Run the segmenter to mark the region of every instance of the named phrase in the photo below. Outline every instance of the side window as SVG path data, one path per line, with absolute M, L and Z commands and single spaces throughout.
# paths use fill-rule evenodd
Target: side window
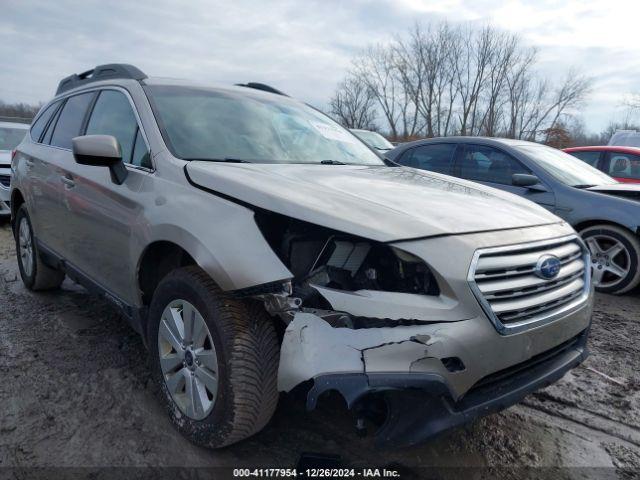
M 148 150 L 140 129 L 138 128 L 137 130 L 134 147 L 131 163 L 134 165 L 148 168 L 152 168 Z
M 411 167 L 446 174 L 451 174 L 451 169 L 454 153 L 456 148 L 456 144 L 434 144 L 432 145 L 425 145 L 417 147 L 407 152 L 400 158 L 399 163 Z
M 610 159 L 609 163 L 608 174 L 613 177 L 636 179 L 640 179 L 640 156 L 630 154 L 610 153 L 609 155 Z
M 61 111 L 63 106 L 60 106 L 55 113 L 50 121 L 42 138 L 42 142 L 41 143 L 49 145 L 51 144 L 51 140 L 57 121 L 60 116 Z
M 80 134 L 80 130 L 89 104 L 93 96 L 93 93 L 85 93 L 68 98 L 61 111 L 54 128 L 50 144 L 55 146 L 72 149 L 72 139 Z
M 574 152 L 567 152 L 571 155 L 577 158 L 594 167 L 597 167 L 597 164 L 600 157 L 600 152 L 596 151 L 578 151 Z
M 138 129 L 137 121 L 127 97 L 123 93 L 113 90 L 105 90 L 100 92 L 87 126 L 86 135 L 95 134 L 110 135 L 116 138 L 120 145 L 122 153 L 122 158 L 125 163 L 132 163 L 132 157 Z M 145 143 L 141 138 L 141 143 Z
M 30 131 L 31 137 L 35 142 L 39 142 L 43 132 L 50 118 L 52 117 L 60 103 L 59 101 L 48 106 L 32 125 Z
M 512 157 L 492 147 L 476 145 L 467 145 L 462 159 L 460 165 L 460 177 L 465 179 L 489 182 L 507 185 L 512 185 L 512 174 L 527 174 L 532 173 L 520 163 Z

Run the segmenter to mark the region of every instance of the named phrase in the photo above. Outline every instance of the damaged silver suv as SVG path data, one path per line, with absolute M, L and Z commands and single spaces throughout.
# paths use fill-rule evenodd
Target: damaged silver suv
M 163 400 L 176 427 L 195 443 L 210 447 L 229 445 L 262 430 L 274 412 L 280 391 L 303 390 L 311 410 L 324 392 L 338 391 L 361 420 L 377 422 L 379 444 L 397 446 L 418 443 L 440 432 L 519 401 L 525 395 L 556 380 L 584 359 L 592 305 L 588 251 L 571 227 L 535 204 L 481 185 L 413 169 L 389 165 L 354 136 L 321 113 L 261 83 L 215 88 L 150 78 L 133 66 L 113 63 L 61 80 L 55 99 L 45 105 L 13 157 L 11 192 L 12 219 L 22 280 L 32 290 L 57 288 L 66 276 L 113 302 L 145 340 Z

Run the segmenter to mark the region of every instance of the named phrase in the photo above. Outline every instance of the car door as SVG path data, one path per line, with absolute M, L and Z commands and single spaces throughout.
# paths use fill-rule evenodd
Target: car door
M 603 171 L 620 182 L 629 183 L 640 183 L 640 156 L 631 154 L 614 152 L 607 152 L 605 158 L 604 167 Z
M 397 163 L 406 166 L 449 175 L 452 175 L 453 163 L 457 145 L 450 143 L 432 143 L 434 144 L 422 145 L 409 149 L 403 153 L 396 160 Z
M 80 272 L 109 292 L 117 299 L 131 304 L 134 300 L 130 279 L 135 278 L 135 266 L 128 261 L 132 229 L 138 220 L 141 210 L 139 191 L 145 176 L 150 174 L 151 168 L 148 144 L 141 128 L 130 97 L 124 90 L 108 88 L 99 92 L 86 123 L 84 134 L 89 135 L 98 134 L 114 136 L 119 142 L 128 176 L 120 186 L 113 182 L 108 168 L 74 163 L 69 172 L 72 184 L 66 190 L 67 213 L 74 235 L 68 240 L 72 251 L 69 259 Z
M 513 174 L 533 174 L 526 166 L 509 154 L 495 147 L 483 145 L 466 144 L 463 150 L 458 153 L 455 169 L 456 176 L 465 179 L 474 181 L 515 194 L 540 205 L 551 211 L 555 211 L 555 198 L 551 189 L 542 185 L 532 188 L 513 185 Z
M 36 155 L 28 160 L 29 176 L 34 179 L 33 192 L 33 207 L 35 219 L 35 231 L 38 241 L 64 259 L 70 254 L 68 237 L 73 233 L 66 214 L 64 190 L 68 175 L 68 168 L 75 163 L 71 150 L 71 139 L 79 134 L 90 103 L 94 94 L 90 92 L 74 95 L 65 99 L 46 129 Z

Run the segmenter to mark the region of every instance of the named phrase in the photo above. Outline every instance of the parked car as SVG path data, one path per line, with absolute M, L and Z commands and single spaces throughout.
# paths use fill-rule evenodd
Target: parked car
M 563 150 L 573 156 L 606 173 L 619 182 L 628 183 L 640 183 L 640 147 L 604 146 L 586 146 L 584 147 L 575 147 L 567 148 Z
M 640 132 L 633 130 L 617 130 L 612 136 L 609 141 L 608 146 L 621 146 L 640 147 Z
M 360 139 L 372 148 L 381 153 L 384 153 L 394 148 L 394 145 L 390 142 L 384 137 L 378 133 L 373 131 L 368 130 L 356 129 L 349 130 Z
M 514 403 L 530 392 L 554 381 L 583 360 L 593 304 L 588 249 L 570 226 L 544 209 L 512 195 L 471 183 L 405 168 L 392 167 L 329 117 L 263 84 L 216 88 L 150 78 L 133 66 L 113 63 L 61 80 L 56 96 L 42 108 L 15 156 L 11 206 L 21 279 L 29 290 L 58 288 L 66 275 L 112 302 L 145 340 L 162 399 L 175 426 L 194 443 L 215 448 L 239 441 L 264 428 L 275 410 L 279 391 L 306 390 L 308 408 L 313 409 L 322 393 L 335 389 L 358 414 L 379 418 L 374 407 L 384 400 L 390 412 L 377 437 L 380 444 L 409 445 Z
M 621 184 L 602 172 L 559 150 L 534 143 L 516 140 L 470 137 L 451 137 L 417 141 L 395 149 L 387 154 L 388 158 L 402 165 L 423 169 L 474 181 L 518 195 L 542 206 L 564 219 L 579 232 L 590 248 L 592 255 L 593 282 L 598 291 L 621 294 L 629 291 L 640 283 L 640 270 L 638 266 L 640 255 L 640 186 Z
M 6 217 L 10 215 L 10 200 L 11 160 L 12 151 L 22 140 L 29 129 L 29 125 L 20 123 L 0 121 L 0 217 Z

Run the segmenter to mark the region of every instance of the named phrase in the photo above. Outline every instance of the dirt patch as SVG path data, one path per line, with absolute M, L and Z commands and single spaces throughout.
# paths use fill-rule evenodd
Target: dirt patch
M 640 466 L 640 296 L 598 296 L 590 343 L 591 357 L 558 383 L 529 397 L 521 404 L 454 431 L 424 445 L 399 451 L 376 451 L 371 438 L 358 438 L 349 415 L 333 403 L 307 414 L 301 401 L 292 395 L 282 396 L 276 415 L 264 431 L 244 442 L 219 451 L 204 450 L 185 441 L 169 422 L 156 397 L 157 391 L 150 378 L 146 351 L 140 339 L 110 305 L 90 295 L 67 280 L 59 292 L 34 294 L 25 290 L 17 274 L 12 236 L 7 225 L 0 227 L 0 407 L 0 467 L 51 466 L 88 467 L 121 466 L 294 466 L 302 452 L 321 452 L 341 455 L 346 463 L 353 466 L 376 466 L 393 465 L 414 473 L 427 466 L 446 472 L 446 468 L 485 467 L 483 477 L 490 478 L 499 471 L 501 477 L 523 478 L 524 468 L 564 468 L 555 472 L 559 478 L 600 478 L 604 472 L 624 479 Z

